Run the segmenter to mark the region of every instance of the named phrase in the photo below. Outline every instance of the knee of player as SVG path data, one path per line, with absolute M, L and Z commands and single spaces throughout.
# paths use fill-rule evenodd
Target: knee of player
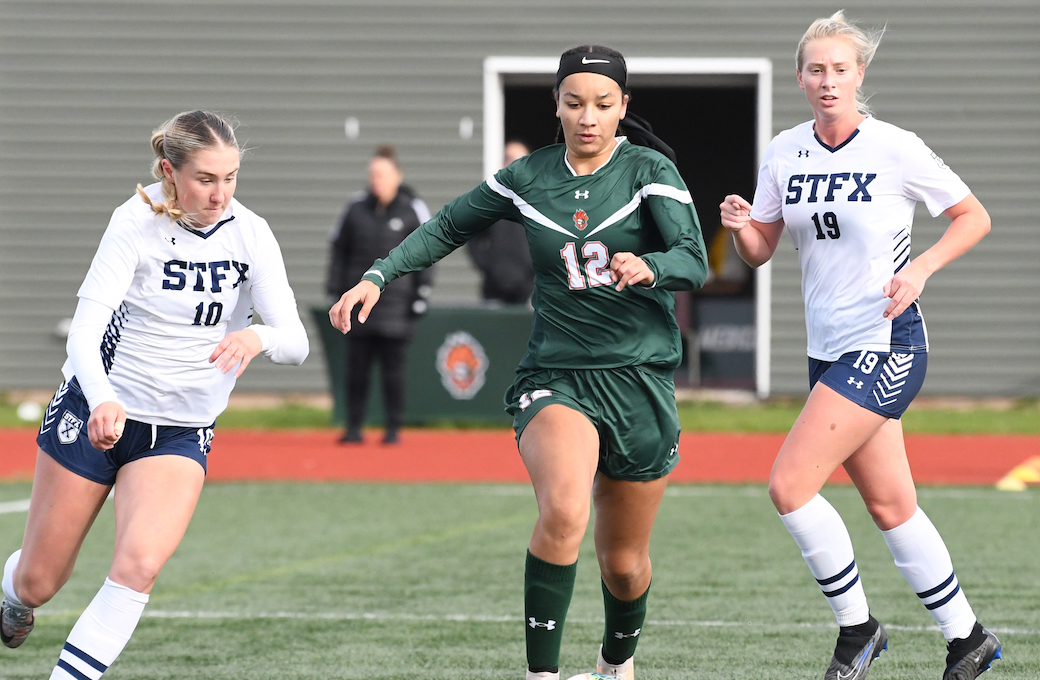
M 110 574 L 111 580 L 123 586 L 139 592 L 149 593 L 165 563 L 164 559 L 152 555 L 142 554 L 134 554 L 132 555 L 117 555 L 113 563 Z
M 796 510 L 794 495 L 794 490 L 796 479 L 789 475 L 778 473 L 774 470 L 770 476 L 768 489 L 769 497 L 780 514 L 787 514 Z
M 24 605 L 34 608 L 39 607 L 51 600 L 54 596 L 68 580 L 70 573 L 62 573 L 43 569 L 21 568 L 14 578 L 14 584 L 17 597 Z
M 865 505 L 873 520 L 880 530 L 887 531 L 900 526 L 912 518 L 917 509 L 916 500 L 893 499 L 889 501 L 871 500 L 865 500 Z
M 642 552 L 616 550 L 597 554 L 602 577 L 611 593 L 623 600 L 633 599 L 639 596 L 649 580 L 649 573 L 651 568 L 649 556 Z
M 579 498 L 559 497 L 539 505 L 539 519 L 544 531 L 558 540 L 564 540 L 573 539 L 576 535 L 579 542 L 584 535 L 590 516 L 590 503 L 588 498 Z

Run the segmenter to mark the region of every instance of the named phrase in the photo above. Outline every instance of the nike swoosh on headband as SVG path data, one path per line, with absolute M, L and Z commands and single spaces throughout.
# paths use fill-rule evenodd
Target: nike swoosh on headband
M 605 63 L 607 64 L 612 63 L 608 60 L 596 59 L 590 59 L 586 57 L 583 57 L 581 63 L 584 64 Z

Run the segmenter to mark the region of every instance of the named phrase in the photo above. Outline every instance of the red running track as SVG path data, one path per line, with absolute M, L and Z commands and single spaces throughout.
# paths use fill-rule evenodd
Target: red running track
M 209 459 L 210 481 L 257 480 L 326 480 L 380 482 L 527 482 L 527 477 L 510 430 L 403 430 L 400 445 L 381 445 L 378 431 L 367 432 L 367 443 L 347 446 L 337 443 L 338 432 L 331 430 L 218 430 Z M 923 484 L 992 485 L 1025 459 L 1040 454 L 1040 437 L 1018 436 L 964 436 L 906 435 L 906 447 L 916 482 Z M 769 434 L 682 434 L 680 445 L 681 460 L 671 477 L 672 482 L 699 483 L 764 483 L 785 435 Z M 0 479 L 31 479 L 35 459 L 35 429 L 0 429 Z M 839 468 L 830 481 L 849 484 L 849 477 Z

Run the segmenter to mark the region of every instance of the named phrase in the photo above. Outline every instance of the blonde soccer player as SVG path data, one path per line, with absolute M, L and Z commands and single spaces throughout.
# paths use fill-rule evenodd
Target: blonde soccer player
M 810 397 L 776 458 L 770 479 L 769 494 L 833 611 L 841 629 L 826 680 L 860 680 L 887 643 L 887 632 L 870 613 L 849 534 L 840 516 L 819 492 L 837 466 L 844 466 L 882 533 L 899 568 L 949 643 L 944 680 L 969 680 L 980 675 L 1000 653 L 1000 641 L 979 624 L 955 574 L 949 552 L 931 521 L 919 506 L 904 446 L 900 417 L 923 384 L 927 363 L 928 339 L 918 298 L 931 274 L 971 249 L 991 228 L 985 209 L 959 177 L 914 134 L 872 117 L 858 90 L 880 39 L 850 24 L 841 13 L 813 22 L 801 40 L 796 53 L 797 80 L 812 109 L 813 119 L 778 135 L 765 151 L 753 204 L 733 194 L 720 205 L 723 226 L 732 231 L 740 257 L 755 268 L 771 258 L 786 227 L 800 256 L 808 342 Z M 911 256 L 912 223 L 916 204 L 922 201 L 934 217 L 941 213 L 952 222 L 939 242 L 915 258 Z
M 153 134 L 155 184 L 142 188 L 114 212 L 83 283 L 68 338 L 64 380 L 47 408 L 37 441 L 39 448 L 22 548 L 11 555 L 4 566 L 0 640 L 10 648 L 21 645 L 34 626 L 33 609 L 49 601 L 70 578 L 81 544 L 114 486 L 115 538 L 113 561 L 104 585 L 72 628 L 50 680 L 98 680 L 127 644 L 142 614 L 158 574 L 183 538 L 203 486 L 215 418 L 225 408 L 236 379 L 261 352 L 276 363 L 301 364 L 308 353 L 308 342 L 275 238 L 267 222 L 234 199 L 241 153 L 230 123 L 220 116 L 202 110 L 178 114 Z M 265 324 L 250 323 L 254 306 Z

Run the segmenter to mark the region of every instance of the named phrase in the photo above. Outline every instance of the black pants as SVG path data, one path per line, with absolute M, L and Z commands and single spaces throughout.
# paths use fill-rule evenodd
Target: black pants
M 406 379 L 406 359 L 409 340 L 376 336 L 349 337 L 349 347 L 347 369 L 347 384 L 348 430 L 358 430 L 364 424 L 369 390 L 371 369 L 377 358 L 381 365 L 386 429 L 391 430 L 399 429 L 403 421 Z

